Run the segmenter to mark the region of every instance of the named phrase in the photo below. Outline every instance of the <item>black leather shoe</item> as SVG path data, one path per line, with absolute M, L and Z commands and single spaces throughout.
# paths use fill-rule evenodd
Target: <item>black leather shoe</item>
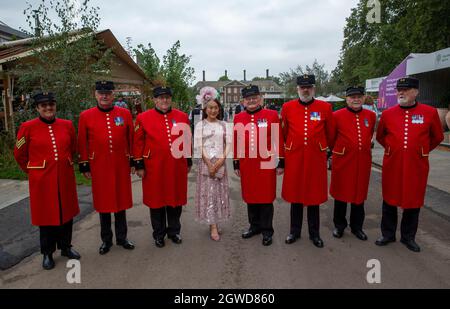
M 168 238 L 172 240 L 172 242 L 176 244 L 180 244 L 182 243 L 182 239 L 180 235 L 178 234 L 176 234 L 172 236 L 168 236 Z
M 117 245 L 121 246 L 126 249 L 129 250 L 133 250 L 135 247 L 135 245 L 127 239 L 126 239 L 122 241 L 118 241 L 117 244 Z
M 160 239 L 155 239 L 155 245 L 159 248 L 161 248 L 165 246 L 165 242 L 163 238 L 158 238 Z
M 266 246 L 270 246 L 272 243 L 272 237 L 270 236 L 264 236 L 262 242 L 263 245 Z
M 396 241 L 395 238 L 387 238 L 383 236 L 382 236 L 376 240 L 375 243 L 376 245 L 381 246 L 385 246 L 389 243 L 391 242 L 395 242 Z
M 99 254 L 102 255 L 103 255 L 109 252 L 112 245 L 112 244 L 104 242 L 103 242 L 99 249 Z
M 46 270 L 49 270 L 54 268 L 55 267 L 55 263 L 53 259 L 52 254 L 44 254 L 43 259 L 42 267 Z
M 242 233 L 242 238 L 247 239 L 253 237 L 255 235 L 257 235 L 261 233 L 260 231 L 255 231 L 250 229 Z
M 61 256 L 62 256 L 66 257 L 70 259 L 75 259 L 79 260 L 81 257 L 81 256 L 78 252 L 71 248 L 67 248 L 69 249 L 61 250 Z
M 336 227 L 333 231 L 333 236 L 336 238 L 341 238 L 343 235 L 344 231 L 337 228 Z
M 323 248 L 324 246 L 323 240 L 320 237 L 316 236 L 318 237 L 314 237 L 310 238 L 314 245 L 319 248 Z
M 414 252 L 420 252 L 421 250 L 420 246 L 414 241 L 416 240 L 407 240 L 401 239 L 400 242 L 404 244 L 408 249 Z
M 361 230 L 357 230 L 353 231 L 354 230 L 350 231 L 359 239 L 363 241 L 366 241 L 368 238 L 366 234 Z
M 291 244 L 295 242 L 298 238 L 299 238 L 301 237 L 293 234 L 289 234 L 286 239 L 285 242 L 287 244 Z

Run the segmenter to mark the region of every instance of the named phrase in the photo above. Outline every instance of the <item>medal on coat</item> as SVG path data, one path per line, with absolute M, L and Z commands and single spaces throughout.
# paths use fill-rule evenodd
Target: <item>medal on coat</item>
M 320 112 L 311 112 L 310 116 L 310 120 L 315 121 L 319 121 L 321 120 L 321 116 Z
M 422 115 L 412 115 L 412 123 L 415 124 L 423 124 L 424 122 L 424 116 Z
M 114 120 L 116 126 L 123 126 L 124 124 L 124 119 L 121 117 L 115 117 Z
M 176 120 L 174 119 L 172 119 L 172 122 L 173 126 L 177 126 Z
M 258 119 L 257 122 L 258 122 L 258 126 L 259 128 L 268 127 L 267 119 Z
M 366 127 L 369 127 L 369 123 L 367 117 L 365 120 L 364 118 L 364 123 Z

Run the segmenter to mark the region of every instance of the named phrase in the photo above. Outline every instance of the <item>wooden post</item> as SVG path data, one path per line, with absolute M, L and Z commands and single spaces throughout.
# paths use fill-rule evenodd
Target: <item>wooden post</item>
M 10 78 L 12 77 L 8 74 L 9 86 L 10 91 L 9 100 L 10 121 L 11 133 L 15 136 L 16 134 L 14 116 L 13 102 L 14 98 L 14 77 Z
M 4 97 L 3 101 L 4 105 L 4 109 L 5 125 L 5 131 L 8 132 L 9 130 L 9 113 L 10 115 L 9 109 L 10 105 L 9 104 L 9 91 L 10 93 L 9 86 L 9 75 L 6 75 L 3 79 Z
M 3 122 L 4 128 L 3 128 L 6 132 L 7 130 L 7 122 L 6 105 L 6 91 L 7 90 L 3 89 L 1 94 L 2 96 L 3 112 L 4 124 Z

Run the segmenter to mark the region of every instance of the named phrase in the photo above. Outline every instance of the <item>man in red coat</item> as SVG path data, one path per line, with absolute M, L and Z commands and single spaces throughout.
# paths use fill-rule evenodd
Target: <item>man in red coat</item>
M 319 214 L 319 204 L 326 202 L 328 198 L 327 175 L 327 149 L 332 146 L 333 121 L 332 114 L 332 106 L 326 102 L 314 99 L 314 93 L 315 75 L 302 75 L 297 78 L 299 99 L 284 103 L 281 114 L 283 131 L 285 143 L 285 171 L 283 181 L 282 198 L 291 204 L 291 222 L 290 233 L 285 240 L 287 244 L 293 243 L 300 237 L 303 217 L 303 207 L 307 207 L 307 211 L 309 230 L 309 236 L 315 246 L 320 248 L 324 247 L 319 232 L 320 221 Z
M 149 207 L 155 245 L 160 248 L 165 245 L 164 237 L 167 235 L 175 244 L 182 244 L 182 239 L 180 235 L 181 226 L 180 219 L 183 206 L 187 204 L 187 175 L 192 165 L 191 153 L 191 132 L 187 114 L 172 107 L 172 90 L 167 87 L 158 87 L 153 90 L 155 108 L 138 115 L 136 121 L 134 137 L 134 155 L 137 176 L 142 177 L 143 197 L 144 204 Z
M 236 115 L 234 119 L 234 169 L 237 176 L 241 178 L 242 197 L 247 206 L 250 228 L 242 234 L 242 238 L 249 238 L 257 234 L 263 233 L 262 245 L 267 246 L 271 245 L 274 231 L 272 225 L 274 208 L 273 203 L 276 196 L 276 176 L 282 174 L 284 165 L 282 135 L 277 112 L 272 110 L 262 109 L 262 99 L 258 86 L 251 85 L 243 88 L 242 93 L 246 108 L 243 112 Z M 275 163 L 278 156 L 280 158 L 277 167 Z
M 134 244 L 127 239 L 126 209 L 132 208 L 132 194 L 131 187 L 130 166 L 133 162 L 131 158 L 133 130 L 133 124 L 130 110 L 113 105 L 114 97 L 113 93 L 114 85 L 112 81 L 97 81 L 95 95 L 97 102 L 97 106 L 82 112 L 79 119 L 78 145 L 80 158 L 79 165 L 80 171 L 87 178 L 92 180 L 93 205 L 96 211 L 100 213 L 101 234 L 102 244 L 99 250 L 100 255 L 106 254 L 112 246 L 113 233 L 111 227 L 111 213 L 114 213 L 115 219 L 116 244 L 128 250 L 134 249 Z
M 350 225 L 352 233 L 361 240 L 367 240 L 367 236 L 362 229 L 365 216 L 364 207 L 364 202 L 367 198 L 371 167 L 372 162 L 371 157 L 371 146 L 376 120 L 376 116 L 374 112 L 362 108 L 364 97 L 364 87 L 349 87 L 346 91 L 347 108 L 342 109 L 337 111 L 333 114 L 335 126 L 334 139 L 334 146 L 332 152 L 332 167 L 330 191 L 331 196 L 335 199 L 334 206 L 334 216 L 333 220 L 335 225 L 333 236 L 337 238 L 341 238 L 347 225 L 346 215 L 347 207 L 347 203 L 351 203 Z
M 33 225 L 39 226 L 41 252 L 43 256 L 43 268 L 48 270 L 54 268 L 55 264 L 52 255 L 58 246 L 61 251 L 61 255 L 73 259 L 80 259 L 80 255 L 71 247 L 73 218 L 79 213 L 79 209 L 73 165 L 73 157 L 76 151 L 76 139 L 75 130 L 71 121 L 56 118 L 56 101 L 52 93 L 40 92 L 34 95 L 33 100 L 40 117 L 23 123 L 20 127 L 14 152 L 15 158 L 23 171 L 28 174 L 30 198 L 31 220 Z
M 385 148 L 382 171 L 382 180 L 383 202 L 381 227 L 382 235 L 375 243 L 381 247 L 396 240 L 397 217 L 397 207 L 402 208 L 403 212 L 401 224 L 401 242 L 409 249 L 415 252 L 419 252 L 420 248 L 415 241 L 418 224 L 420 208 L 423 207 L 429 169 L 428 157 L 430 152 L 440 144 L 444 138 L 438 114 L 435 108 L 417 102 L 416 99 L 419 93 L 419 79 L 405 77 L 397 80 L 397 95 L 399 104 L 383 112 L 380 121 L 377 131 L 377 140 Z

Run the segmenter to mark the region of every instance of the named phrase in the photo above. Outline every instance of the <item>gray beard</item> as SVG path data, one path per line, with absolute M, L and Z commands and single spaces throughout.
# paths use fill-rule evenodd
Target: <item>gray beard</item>
M 305 96 L 299 95 L 300 100 L 303 102 L 307 102 L 311 101 L 313 97 L 312 95 L 308 96 Z
M 414 105 L 415 101 L 409 102 L 407 100 L 403 99 L 398 99 L 398 104 L 401 106 L 410 106 Z

